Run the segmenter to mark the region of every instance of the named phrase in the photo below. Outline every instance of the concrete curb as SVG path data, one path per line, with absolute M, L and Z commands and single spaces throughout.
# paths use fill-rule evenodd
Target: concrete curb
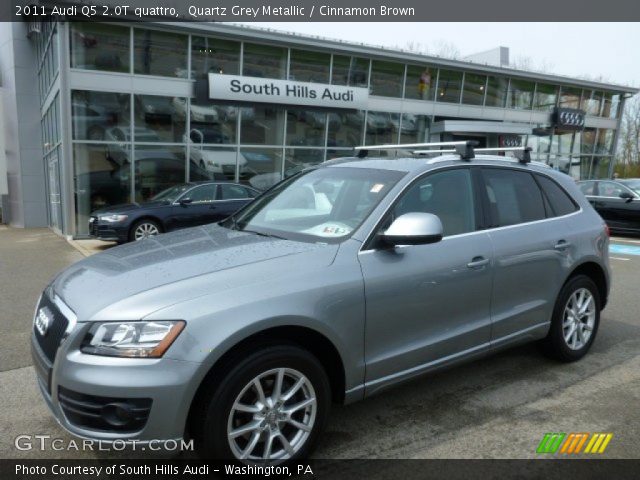
M 90 239 L 86 240 L 75 240 L 71 238 L 67 238 L 67 242 L 74 248 L 81 253 L 84 257 L 88 257 L 94 254 L 99 253 L 117 244 L 114 242 L 108 242 L 97 240 Z

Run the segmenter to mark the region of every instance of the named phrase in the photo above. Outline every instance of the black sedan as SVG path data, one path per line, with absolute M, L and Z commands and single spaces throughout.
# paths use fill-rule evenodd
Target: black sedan
M 216 222 L 228 217 L 256 197 L 261 192 L 248 186 L 226 182 L 193 182 L 173 186 L 159 193 L 146 202 L 116 205 L 103 208 L 92 212 L 89 221 L 89 231 L 91 236 L 102 240 L 117 241 L 121 243 L 137 240 L 168 231 Z
M 619 180 L 591 180 L 578 182 L 580 189 L 613 232 L 640 234 L 640 179 L 621 179 Z

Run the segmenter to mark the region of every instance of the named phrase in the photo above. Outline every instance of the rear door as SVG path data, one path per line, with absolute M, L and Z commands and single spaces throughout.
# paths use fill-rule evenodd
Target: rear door
M 172 218 L 175 228 L 183 228 L 201 225 L 210 223 L 212 208 L 216 205 L 217 184 L 203 184 L 195 187 L 183 195 L 181 199 L 187 199 L 191 202 L 182 204 L 178 203 L 173 206 Z
M 212 213 L 213 221 L 219 221 L 228 217 L 252 200 L 256 195 L 253 190 L 241 185 L 229 183 L 228 184 L 222 183 L 219 186 L 217 199 Z
M 522 169 L 503 167 L 482 167 L 485 201 L 491 218 L 489 234 L 493 244 L 495 260 L 493 289 L 491 305 L 492 325 L 492 345 L 498 346 L 519 338 L 538 335 L 545 330 L 550 320 L 556 297 L 565 278 L 565 268 L 571 247 L 568 228 L 562 216 L 555 216 L 538 183 L 531 172 Z

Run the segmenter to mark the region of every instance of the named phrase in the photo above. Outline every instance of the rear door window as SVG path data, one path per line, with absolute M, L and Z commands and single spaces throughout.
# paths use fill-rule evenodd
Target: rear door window
M 578 208 L 574 201 L 571 198 L 556 182 L 543 175 L 536 175 L 538 181 L 550 205 L 552 211 L 550 216 L 561 216 L 569 214 L 577 210 Z
M 542 193 L 532 175 L 528 172 L 511 169 L 491 168 L 483 168 L 483 175 L 492 221 L 492 227 L 501 227 L 545 219 L 546 215 Z

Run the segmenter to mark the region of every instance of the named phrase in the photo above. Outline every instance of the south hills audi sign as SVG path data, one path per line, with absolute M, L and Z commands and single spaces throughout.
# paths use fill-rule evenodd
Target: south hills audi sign
M 209 73 L 208 78 L 208 95 L 210 99 L 245 102 L 254 102 L 332 108 L 361 109 L 366 108 L 369 93 L 368 89 L 364 88 L 295 81 Z

